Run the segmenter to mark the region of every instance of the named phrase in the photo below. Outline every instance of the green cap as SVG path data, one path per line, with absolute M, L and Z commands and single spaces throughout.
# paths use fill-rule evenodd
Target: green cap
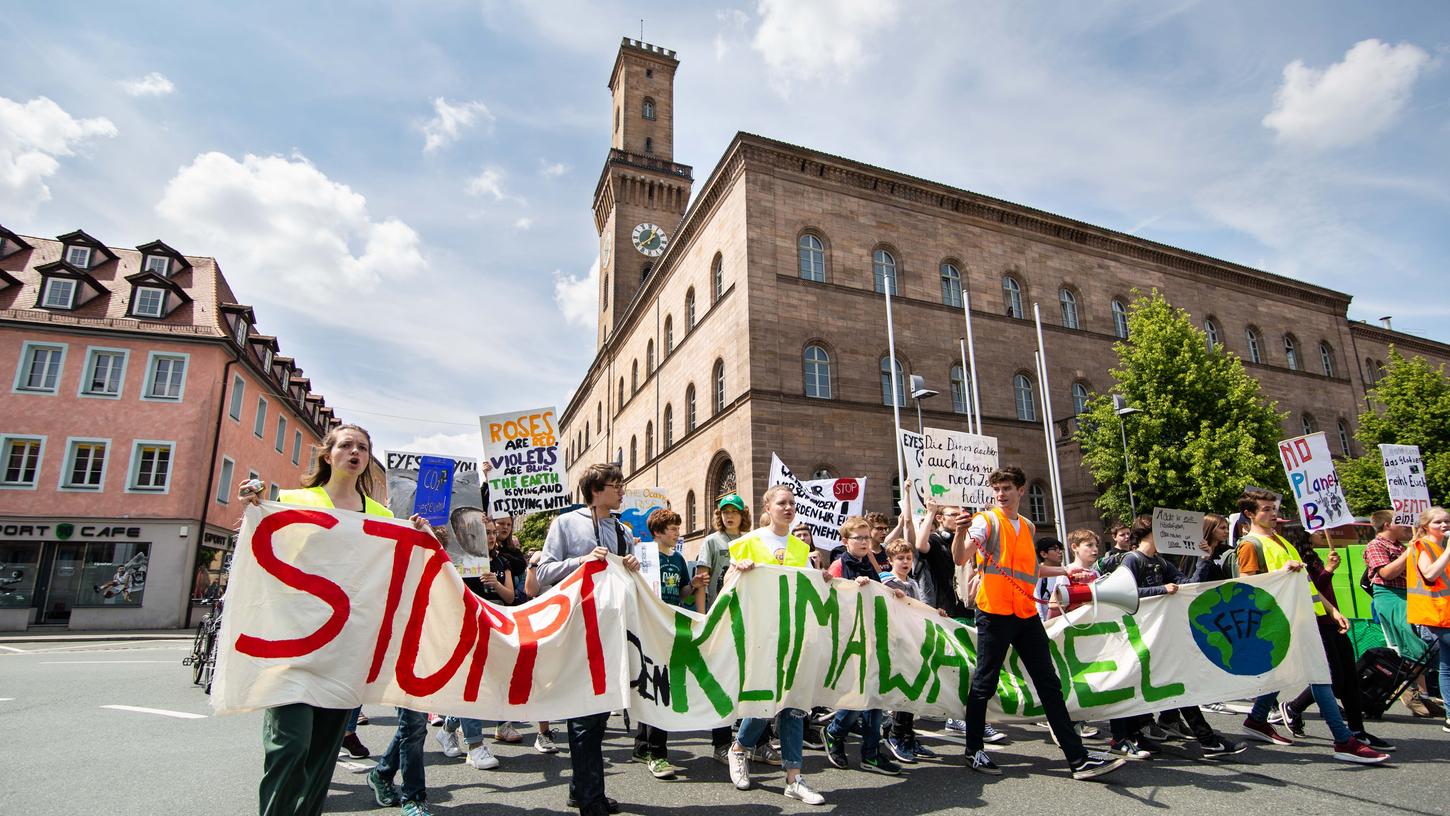
M 741 497 L 736 493 L 732 493 L 722 497 L 718 502 L 717 509 L 722 510 L 728 507 L 734 507 L 743 513 L 747 511 L 747 506 Z

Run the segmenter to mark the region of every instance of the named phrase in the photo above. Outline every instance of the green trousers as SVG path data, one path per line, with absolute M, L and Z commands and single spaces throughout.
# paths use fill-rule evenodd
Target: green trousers
M 297 703 L 270 708 L 264 712 L 262 737 L 264 752 L 263 773 L 259 788 L 259 813 L 263 816 L 314 816 L 321 813 L 351 709 L 330 709 Z

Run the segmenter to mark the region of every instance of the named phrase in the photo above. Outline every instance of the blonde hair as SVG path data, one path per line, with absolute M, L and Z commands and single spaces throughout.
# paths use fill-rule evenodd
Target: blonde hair
M 341 432 L 349 430 L 359 433 L 367 440 L 368 447 L 369 465 L 358 477 L 356 485 L 360 497 L 376 499 L 371 467 L 372 461 L 372 441 L 369 433 L 357 424 L 343 424 L 330 429 L 312 453 L 312 460 L 301 481 L 302 486 L 308 488 L 325 486 L 330 480 L 332 473 L 332 467 L 326 456 L 336 444 Z
M 859 528 L 864 527 L 869 530 L 871 525 L 867 519 L 860 516 L 850 516 L 841 525 L 839 529 L 841 539 L 843 543 L 850 537 L 851 532 Z
M 1440 506 L 1432 506 L 1421 513 L 1414 528 L 1414 534 L 1417 539 L 1427 534 L 1429 525 L 1435 519 L 1437 515 L 1445 515 L 1450 516 L 1450 510 Z
M 1069 531 L 1067 539 L 1070 550 L 1074 550 L 1083 543 L 1091 542 L 1096 546 L 1100 546 L 1101 542 L 1100 536 L 1092 530 L 1084 528 Z
M 762 508 L 769 508 L 773 496 L 779 492 L 785 492 L 794 495 L 793 489 L 788 484 L 777 484 L 767 488 L 762 495 Z

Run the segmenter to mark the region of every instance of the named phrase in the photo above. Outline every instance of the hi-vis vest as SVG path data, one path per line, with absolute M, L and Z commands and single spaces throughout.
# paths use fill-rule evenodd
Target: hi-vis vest
M 976 598 L 977 608 L 990 614 L 1011 615 L 1021 618 L 1031 618 L 1039 615 L 1032 590 L 1037 579 L 1037 560 L 1034 542 L 1035 528 L 1031 521 L 1019 515 L 1020 530 L 1016 530 L 999 507 L 978 514 L 987 523 L 987 537 L 979 546 L 976 559 L 981 578 Z
M 284 504 L 336 509 L 330 497 L 322 486 L 279 491 L 278 501 Z M 385 506 L 365 496 L 365 514 L 374 516 L 393 517 L 392 512 Z
M 759 534 L 765 527 L 742 536 L 730 543 L 729 548 L 731 560 L 736 562 L 746 560 L 759 564 L 772 564 L 793 567 L 807 567 L 809 562 L 810 547 L 791 533 L 787 535 L 787 547 L 783 550 L 775 548 L 773 544 L 768 544 Z
M 1407 588 L 1407 619 L 1409 623 L 1443 627 L 1450 626 L 1450 584 L 1443 573 L 1435 577 L 1434 581 L 1426 582 L 1418 569 L 1418 555 L 1422 551 L 1429 555 L 1432 560 L 1438 559 L 1443 551 L 1429 537 L 1424 537 L 1411 544 L 1411 560 L 1406 570 Z
M 1302 560 L 1295 547 L 1277 534 L 1266 536 L 1254 533 L 1247 533 L 1239 541 L 1251 539 L 1259 543 L 1262 549 L 1264 568 L 1267 573 L 1284 567 L 1288 562 Z M 1322 602 L 1322 598 L 1306 571 L 1301 571 L 1309 585 L 1316 615 L 1321 616 L 1326 614 L 1326 610 Z

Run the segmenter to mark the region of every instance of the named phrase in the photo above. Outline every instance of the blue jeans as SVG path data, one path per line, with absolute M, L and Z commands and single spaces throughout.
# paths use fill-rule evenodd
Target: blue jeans
M 878 757 L 881 734 L 882 709 L 875 709 L 863 711 L 842 709 L 837 711 L 831 722 L 827 725 L 826 730 L 833 740 L 844 740 L 858 718 L 863 720 L 863 738 L 861 756 L 863 760 L 872 760 Z
M 360 706 L 350 711 L 346 724 L 344 734 L 354 734 L 357 728 L 359 717 L 361 713 L 361 708 Z
M 1439 648 L 1439 679 L 1441 695 L 1450 694 L 1450 627 L 1429 626 L 1425 627 L 1435 636 L 1435 642 Z
M 470 746 L 481 743 L 483 739 L 483 721 L 475 719 L 446 716 L 443 728 L 450 732 L 457 730 L 461 727 L 463 740 Z
M 1345 722 L 1331 684 L 1317 683 L 1310 685 L 1309 690 L 1336 742 L 1346 742 L 1354 735 Z M 1274 692 L 1256 698 L 1249 718 L 1259 722 L 1266 722 L 1270 711 L 1277 702 L 1279 694 Z
M 779 719 L 778 728 L 781 746 L 782 767 L 787 770 L 800 770 L 803 763 L 803 747 L 805 710 L 791 708 L 784 708 L 778 714 Z M 763 736 L 770 718 L 743 718 L 736 739 L 743 748 L 754 748 Z
M 375 769 L 381 778 L 390 781 L 401 771 L 402 783 L 399 790 L 402 801 L 427 801 L 424 762 L 424 741 L 427 725 L 427 714 L 397 707 L 398 727 Z

